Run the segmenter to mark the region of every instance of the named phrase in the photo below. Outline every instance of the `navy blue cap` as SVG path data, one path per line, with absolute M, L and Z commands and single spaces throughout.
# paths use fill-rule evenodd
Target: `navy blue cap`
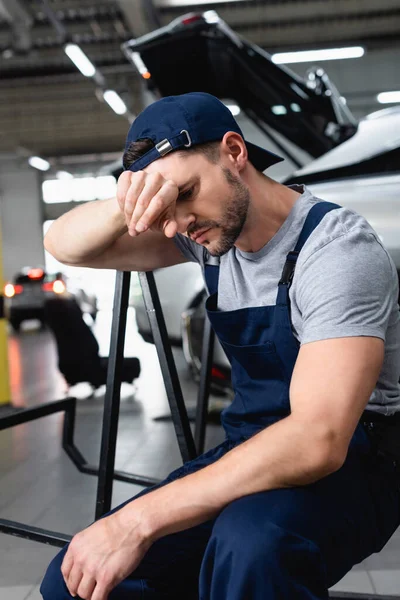
M 172 151 L 186 148 L 199 144 L 221 140 L 227 131 L 234 131 L 244 137 L 242 131 L 228 108 L 217 98 L 209 94 L 201 92 L 194 92 L 186 94 L 166 97 L 153 103 L 143 110 L 134 121 L 129 130 L 125 146 L 126 150 L 131 143 L 148 137 L 154 142 L 155 146 L 140 158 L 132 163 L 127 170 L 138 171 L 143 169 L 151 163 Z M 247 147 L 249 159 L 255 168 L 261 171 L 285 159 L 275 154 L 249 142 L 245 141 Z

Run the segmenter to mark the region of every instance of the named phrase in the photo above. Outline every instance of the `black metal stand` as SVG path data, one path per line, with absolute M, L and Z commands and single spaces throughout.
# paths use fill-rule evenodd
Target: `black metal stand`
M 158 479 L 114 470 L 120 401 L 121 368 L 123 357 L 126 323 L 129 295 L 130 272 L 117 272 L 116 277 L 111 338 L 103 419 L 99 467 L 89 465 L 74 443 L 74 432 L 76 409 L 76 398 L 68 398 L 28 409 L 22 409 L 10 415 L 0 418 L 0 430 L 5 429 L 59 412 L 65 412 L 64 420 L 62 446 L 79 471 L 83 473 L 98 476 L 95 518 L 99 518 L 111 509 L 113 481 L 117 480 L 142 486 L 149 487 L 159 483 Z M 180 451 L 184 462 L 196 457 L 196 450 L 169 341 L 156 287 L 152 273 L 142 273 L 140 277 L 145 301 L 148 312 L 159 357 Z M 0 532 L 56 546 L 62 546 L 70 540 L 71 536 L 57 532 L 36 528 L 23 523 L 0 519 Z
M 204 321 L 203 342 L 202 347 L 201 368 L 198 394 L 196 418 L 195 431 L 195 441 L 198 454 L 204 453 L 206 425 L 207 419 L 211 379 L 211 373 L 214 349 L 215 333 L 207 316 Z
M 142 288 L 143 296 L 153 335 L 153 337 L 157 350 L 172 417 L 179 447 L 182 457 L 184 463 L 196 457 L 196 449 L 191 429 L 173 356 L 171 347 L 168 339 L 168 335 L 156 286 L 153 273 L 148 272 L 139 274 L 140 283 Z
M 120 402 L 121 373 L 124 350 L 126 322 L 129 296 L 129 288 L 131 276 L 129 272 L 117 272 L 116 277 L 109 359 L 107 375 L 107 381 L 103 417 L 102 439 L 99 463 L 99 473 L 95 516 L 96 520 L 111 510 L 113 482 Z
M 92 475 L 99 476 L 100 469 L 88 463 L 74 443 L 74 430 L 76 410 L 76 398 L 67 398 L 55 402 L 47 403 L 37 407 L 21 410 L 13 414 L 0 419 L 0 430 L 6 429 L 60 412 L 65 412 L 63 426 L 62 447 L 80 472 Z M 0 519 L 0 532 L 56 546 L 61 547 L 70 541 L 71 536 L 57 532 L 38 528 L 22 523 Z M 159 482 L 158 480 L 130 474 L 122 471 L 114 471 L 113 479 L 143 486 L 151 486 Z

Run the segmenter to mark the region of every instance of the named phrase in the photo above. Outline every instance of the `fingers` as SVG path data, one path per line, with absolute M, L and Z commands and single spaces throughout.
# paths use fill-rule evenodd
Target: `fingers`
M 83 576 L 83 573 L 74 560 L 74 554 L 73 549 L 70 549 L 73 543 L 72 541 L 68 548 L 68 549 L 61 566 L 61 570 L 64 580 L 69 592 L 73 596 L 77 596 L 77 591 Z
M 96 580 L 89 576 L 83 576 L 77 589 L 77 593 L 79 597 L 85 600 L 89 600 L 93 598 L 93 593 L 96 587 Z
M 175 183 L 171 181 L 167 181 L 154 178 L 146 185 L 138 199 L 129 227 L 130 231 L 134 229 L 140 232 L 145 231 L 159 219 L 159 225 L 163 230 L 165 221 L 174 220 L 175 206 L 179 191 Z
M 175 229 L 174 220 L 175 207 L 179 191 L 175 183 L 167 180 L 159 173 L 148 174 L 143 171 L 133 172 L 123 172 L 118 180 L 117 197 L 120 209 L 124 215 L 129 234 L 133 236 L 145 231 L 152 226 L 162 231 L 168 226 L 165 233 L 171 237 L 171 232 Z
M 68 577 L 65 582 L 69 591 L 72 596 L 76 596 L 78 593 L 78 589 L 80 585 L 83 575 L 82 570 L 74 566 L 71 570 Z M 85 598 L 85 596 L 82 597 Z
M 73 565 L 73 556 L 69 548 L 64 558 L 61 567 L 61 571 L 65 581 L 66 583 L 67 581 Z
M 164 234 L 169 238 L 173 238 L 177 233 L 178 229 L 178 225 L 176 221 L 174 220 L 167 220 L 164 224 Z
M 112 589 L 112 586 L 108 586 L 102 585 L 98 583 L 94 590 L 94 591 L 90 599 L 91 600 L 107 600 L 110 593 Z
M 129 229 L 133 214 L 136 209 L 144 190 L 146 183 L 146 175 L 143 171 L 130 175 L 132 175 L 130 185 L 125 197 L 124 211 L 125 221 Z M 129 232 L 131 235 L 135 235 L 134 227 L 132 231 L 130 228 Z
M 119 206 L 122 212 L 124 211 L 125 198 L 131 184 L 131 171 L 124 171 L 120 176 L 118 180 L 117 189 L 117 198 Z

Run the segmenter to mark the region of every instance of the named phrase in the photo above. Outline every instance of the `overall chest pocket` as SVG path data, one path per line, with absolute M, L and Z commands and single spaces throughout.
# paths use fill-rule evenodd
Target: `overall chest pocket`
M 262 344 L 252 345 L 235 345 L 224 342 L 222 344 L 232 364 L 232 380 L 236 380 L 240 379 L 245 380 L 285 380 L 283 365 L 280 358 L 277 353 L 275 345 L 273 341 L 268 341 Z

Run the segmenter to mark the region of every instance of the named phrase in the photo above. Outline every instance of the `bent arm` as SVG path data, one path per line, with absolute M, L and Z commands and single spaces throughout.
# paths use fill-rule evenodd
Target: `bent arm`
M 350 441 L 362 413 L 375 386 L 383 362 L 384 346 L 382 339 L 368 337 L 330 339 L 301 346 L 292 379 L 290 394 L 292 412 L 289 416 L 265 429 L 229 452 L 222 458 L 213 464 L 163 487 L 126 505 L 116 516 L 127 527 L 136 526 L 139 518 L 145 536 L 152 540 L 196 525 L 213 518 L 228 504 L 243 496 L 273 489 L 306 485 L 316 481 L 339 469 L 344 462 Z
M 148 231 L 136 237 L 129 236 L 124 216 L 119 207 L 116 198 L 86 203 L 77 207 L 63 215 L 52 224 L 45 237 L 44 242 L 46 250 L 61 262 L 68 265 L 134 271 L 146 271 L 178 264 L 187 261 L 172 239 L 159 232 Z

